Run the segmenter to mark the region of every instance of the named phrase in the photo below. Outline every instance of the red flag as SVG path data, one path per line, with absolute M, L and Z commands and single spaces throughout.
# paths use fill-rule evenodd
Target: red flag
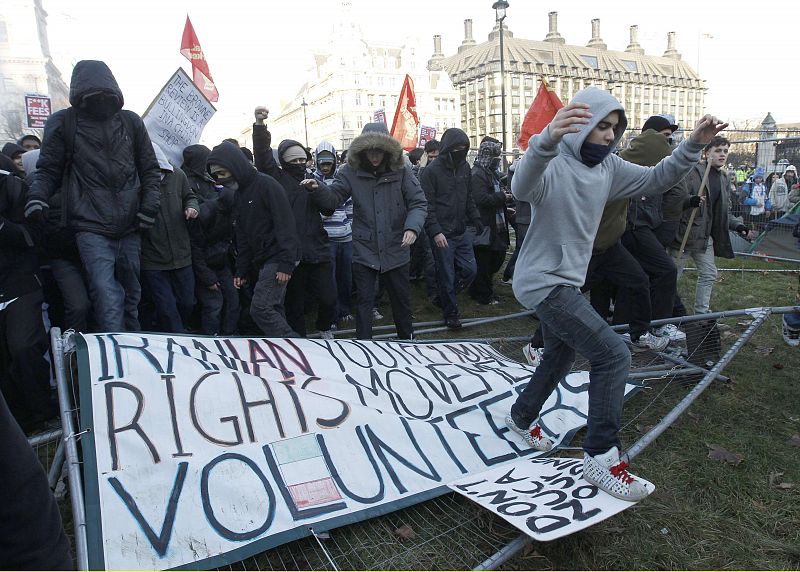
M 391 136 L 399 141 L 404 150 L 409 151 L 417 147 L 417 139 L 419 127 L 419 121 L 416 110 L 416 102 L 412 79 L 407 73 L 402 87 L 393 122 L 390 132 Z
M 181 43 L 180 53 L 191 62 L 193 70 L 193 80 L 196 86 L 203 91 L 207 98 L 212 102 L 218 101 L 218 92 L 216 88 L 197 36 L 191 23 L 188 14 L 186 21 Z
M 564 106 L 556 94 L 549 86 L 544 78 L 542 78 L 537 94 L 523 121 L 517 143 L 518 147 L 523 150 L 527 150 L 529 140 L 532 135 L 540 133 L 553 119 L 557 111 Z

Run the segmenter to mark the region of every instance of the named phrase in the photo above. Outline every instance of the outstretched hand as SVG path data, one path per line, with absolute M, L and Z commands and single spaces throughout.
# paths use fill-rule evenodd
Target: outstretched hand
M 317 180 L 312 178 L 313 179 L 305 179 L 300 181 L 300 185 L 305 187 L 307 190 L 312 191 L 316 190 L 320 188 L 320 186 Z
M 592 116 L 589 111 L 589 105 L 585 103 L 572 103 L 560 109 L 548 126 L 549 136 L 556 142 L 560 142 L 564 135 L 570 133 L 576 133 L 580 131 L 584 125 L 588 124 Z
M 690 138 L 693 142 L 705 145 L 709 143 L 717 134 L 726 128 L 729 124 L 720 120 L 714 116 L 707 114 L 699 121 L 691 135 Z

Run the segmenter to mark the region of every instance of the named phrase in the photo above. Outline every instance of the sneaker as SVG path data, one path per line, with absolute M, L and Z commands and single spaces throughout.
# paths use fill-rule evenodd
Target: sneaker
M 377 321 L 382 320 L 384 317 L 379 311 L 377 308 L 374 308 L 373 311 L 373 319 Z
M 330 340 L 334 340 L 334 335 L 332 330 L 324 330 L 319 332 L 322 339 Z
M 782 331 L 782 335 L 785 343 L 792 347 L 796 347 L 800 346 L 800 330 L 794 329 L 788 326 L 784 317 L 782 321 L 783 325 Z
M 634 502 L 641 500 L 650 494 L 654 488 L 651 484 L 628 472 L 628 464 L 619 459 L 619 451 L 617 447 L 613 447 L 606 453 L 594 456 L 584 453 L 583 479 L 611 495 L 622 500 Z
M 656 336 L 663 337 L 668 337 L 671 342 L 678 342 L 686 340 L 686 334 L 682 331 L 674 324 L 666 324 L 653 330 L 653 332 Z
M 540 365 L 542 358 L 544 350 L 543 348 L 535 348 L 529 343 L 522 348 L 522 352 L 526 360 L 531 366 L 536 367 Z
M 662 337 L 654 335 L 649 332 L 647 332 L 640 336 L 638 340 L 631 341 L 631 347 L 634 352 L 641 352 L 651 350 L 657 352 L 661 352 L 666 349 L 670 342 L 669 337 Z
M 524 440 L 530 447 L 539 451 L 546 452 L 551 451 L 554 446 L 553 441 L 544 435 L 540 425 L 538 423 L 538 419 L 527 429 L 523 429 L 517 426 L 510 414 L 505 417 L 505 422 L 509 429 L 522 436 Z
M 458 316 L 454 316 L 445 319 L 445 324 L 448 329 L 452 330 L 456 330 L 462 328 L 462 323 Z
M 339 319 L 339 323 L 346 324 L 354 321 L 354 316 L 351 314 L 347 314 Z
M 513 279 L 511 278 L 507 279 L 502 279 L 500 280 L 500 284 L 507 286 L 512 286 L 513 284 Z

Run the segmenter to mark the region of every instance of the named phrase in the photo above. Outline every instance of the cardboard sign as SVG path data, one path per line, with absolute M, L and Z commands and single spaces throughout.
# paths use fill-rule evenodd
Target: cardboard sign
M 582 479 L 583 459 L 549 458 L 545 459 L 521 459 L 509 465 L 461 480 L 450 485 L 452 489 L 493 512 L 538 541 L 547 541 L 562 537 L 586 528 L 636 504 L 618 499 Z
M 47 119 L 51 114 L 51 101 L 50 97 L 42 95 L 30 95 L 25 95 L 25 104 L 27 123 L 27 128 L 43 128 Z
M 82 440 L 86 481 L 87 528 L 90 569 L 160 569 L 187 566 L 213 569 L 309 534 L 309 527 L 323 531 L 409 506 L 447 492 L 447 484 L 537 454 L 505 426 L 504 417 L 534 372 L 533 368 L 511 360 L 485 344 L 460 342 L 435 344 L 344 340 L 213 338 L 130 334 L 76 335 L 79 363 Z M 586 422 L 588 373 L 571 374 L 545 405 L 541 423 L 558 442 L 568 441 Z
M 216 110 L 183 69 L 178 69 L 166 84 L 142 116 L 145 126 L 152 141 L 158 144 L 173 164 L 179 166 L 183 163 L 182 152 L 188 146 L 198 143 L 204 128 Z

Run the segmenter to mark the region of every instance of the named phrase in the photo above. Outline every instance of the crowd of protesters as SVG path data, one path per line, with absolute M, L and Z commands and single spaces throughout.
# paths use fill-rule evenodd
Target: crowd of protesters
M 388 295 L 398 338 L 412 339 L 411 281 L 425 281 L 428 296 L 450 330 L 462 327 L 457 294 L 463 291 L 479 304 L 496 305 L 495 284 L 511 285 L 518 300 L 536 311 L 542 328 L 523 352 L 541 379 L 522 394 L 506 422 L 532 446 L 546 451 L 552 443 L 536 424 L 538 409 L 572 364 L 576 350 L 591 359 L 593 383 L 614 388 L 600 430 L 590 422 L 587 469 L 597 483 L 624 499 L 646 495 L 636 479 L 609 477 L 608 469 L 618 463 L 618 390 L 630 363 L 630 351 L 661 351 L 686 335 L 673 325 L 653 328 L 650 321 L 687 314 L 677 291 L 677 279 L 689 255 L 699 269 L 693 312 L 707 314 L 716 273 L 715 256 L 733 258 L 729 229 L 747 237 L 752 224 L 768 212 L 785 213 L 798 198 L 795 167 L 769 182 L 758 169 L 749 184 L 740 185 L 724 169 L 730 144 L 710 119 L 679 147 L 672 144 L 677 125 L 667 116 L 651 116 L 626 149 L 613 153 L 626 127 L 625 113 L 614 98 L 601 90 L 583 90 L 506 170 L 502 168 L 503 147 L 498 139 L 484 137 L 470 166 L 470 138 L 455 127 L 407 155 L 381 122 L 368 124 L 345 152 L 322 140 L 313 152 L 291 138 L 273 145 L 265 107 L 255 108 L 252 152 L 229 139 L 210 149 L 199 144 L 185 148 L 181 165 L 173 164 L 149 136 L 139 115 L 123 109 L 124 97 L 108 66 L 98 61 L 81 61 L 75 66 L 70 87 L 70 107 L 49 117 L 42 141 L 31 135 L 4 146 L 0 163 L 0 308 L 2 396 L 26 433 L 46 428 L 58 413 L 50 386 L 47 322 L 78 332 L 148 331 L 226 336 L 255 333 L 268 337 L 333 337 L 333 331 L 352 322 L 358 338 L 370 339 L 380 296 Z M 607 323 L 631 325 L 626 340 L 611 333 Z M 511 245 L 513 227 L 517 245 L 503 273 L 499 274 Z M 313 308 L 315 331 L 307 330 L 306 313 Z

